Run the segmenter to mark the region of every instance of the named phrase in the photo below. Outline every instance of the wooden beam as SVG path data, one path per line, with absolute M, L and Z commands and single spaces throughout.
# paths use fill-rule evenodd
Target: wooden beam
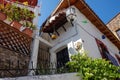
M 66 29 L 63 25 L 62 27 L 66 33 Z

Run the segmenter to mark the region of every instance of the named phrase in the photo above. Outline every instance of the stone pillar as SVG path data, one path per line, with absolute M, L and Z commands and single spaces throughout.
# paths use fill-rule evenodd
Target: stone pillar
M 54 74 L 55 70 L 53 69 L 57 69 L 56 68 L 57 63 L 56 65 L 57 62 L 56 57 L 56 53 L 51 49 L 50 50 L 50 65 L 51 63 L 50 67 L 54 70 L 50 71 Z
M 35 75 L 35 70 L 29 70 L 32 69 L 36 69 L 37 67 L 37 61 L 38 55 L 39 43 L 39 39 L 37 39 L 39 32 L 38 31 L 40 30 L 35 30 L 35 33 L 33 39 L 33 43 L 30 45 L 32 45 L 31 49 L 32 48 L 30 60 L 29 65 L 28 75 Z

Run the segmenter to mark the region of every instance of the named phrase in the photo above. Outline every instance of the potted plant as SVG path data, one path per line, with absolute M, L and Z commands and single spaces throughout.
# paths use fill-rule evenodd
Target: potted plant
M 10 23 L 11 26 L 16 28 L 16 29 L 20 30 L 20 29 L 22 25 L 22 24 L 17 21 L 16 22 L 15 20 Z
M 32 21 L 35 16 L 33 12 L 28 10 L 29 9 L 24 8 L 20 10 L 22 11 L 21 12 L 22 16 L 21 16 L 23 20 L 29 21 L 33 22 Z
M 21 20 L 21 17 L 19 12 L 20 8 L 15 5 L 10 4 L 8 7 L 6 5 L 5 13 L 7 14 L 7 18 L 9 21 L 13 21 L 9 24 L 12 26 L 19 30 L 21 29 L 19 28 L 23 25 L 18 22 Z
M 27 23 L 28 19 L 31 23 L 34 17 L 36 17 L 34 16 L 34 13 L 28 10 L 27 8 L 21 8 L 16 6 L 16 5 L 11 5 L 11 8 L 7 11 L 7 16 L 8 16 L 9 21 L 12 21 L 11 26 L 12 26 L 18 29 L 19 31 L 22 25 L 24 25 L 23 23 L 19 23 L 23 21 L 23 22 L 26 22 Z M 30 19 L 30 20 L 29 19 Z
M 32 33 L 34 31 L 30 31 L 31 30 L 35 29 L 35 27 L 32 22 L 32 21 L 35 16 L 33 12 L 29 10 L 25 7 L 23 8 L 19 8 L 21 7 L 16 6 L 16 4 L 7 3 L 6 5 L 2 4 L 0 4 L 0 12 L 1 12 L 5 13 L 7 16 L 7 17 L 3 17 L 3 15 L 4 14 L 0 13 L 1 15 L 0 14 L 0 19 L 5 20 L 3 19 L 7 18 L 7 21 L 8 19 L 11 23 L 9 24 L 14 27 L 19 30 L 20 30 L 22 26 L 26 27 L 26 29 L 23 29 L 25 33 L 29 34 L 30 34 L 30 32 Z M 26 31 L 29 29 L 29 32 L 27 33 Z M 1 18 L 2 17 L 4 18 Z
M 22 32 L 30 36 L 31 37 L 32 37 L 33 31 L 34 29 L 35 31 L 36 27 L 32 22 L 28 21 L 24 21 L 24 27 L 26 27 Z

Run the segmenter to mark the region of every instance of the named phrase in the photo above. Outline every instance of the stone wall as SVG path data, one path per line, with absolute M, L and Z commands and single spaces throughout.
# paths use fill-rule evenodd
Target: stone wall
M 112 19 L 107 25 L 109 29 L 113 32 L 115 36 L 119 39 L 116 33 L 116 30 L 120 29 L 120 13 Z
M 26 55 L 12 51 L 9 50 L 2 47 L 0 47 L 0 77 L 12 77 L 16 76 L 27 75 L 27 71 L 29 59 L 29 57 L 30 56 Z M 22 70 L 16 70 L 18 69 L 24 69 Z

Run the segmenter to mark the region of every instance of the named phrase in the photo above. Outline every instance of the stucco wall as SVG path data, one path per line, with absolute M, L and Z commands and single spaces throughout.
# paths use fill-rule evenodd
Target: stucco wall
M 99 50 L 98 52 L 98 46 L 97 48 L 96 42 L 93 37 L 88 34 L 89 33 L 104 43 L 107 47 L 110 53 L 113 54 L 117 53 L 118 55 L 119 51 L 118 49 L 107 37 L 104 39 L 102 39 L 102 35 L 103 35 L 89 20 L 82 14 L 77 10 L 77 17 L 78 15 L 77 19 L 77 23 L 78 23 L 82 26 L 80 27 L 79 25 L 80 30 L 79 28 L 80 32 L 79 30 L 81 37 L 81 39 L 85 40 L 84 45 L 85 45 L 85 49 L 89 51 L 92 56 L 97 57 L 95 56 L 101 57 L 97 55 L 100 55 L 98 54 Z M 80 21 L 85 21 L 83 20 L 87 20 L 88 23 L 85 24 Z M 81 30 L 81 27 L 85 29 L 86 30 L 85 32 L 82 28 Z
M 85 29 L 87 31 L 83 31 L 83 29 L 79 29 L 80 31 L 79 30 L 82 39 L 83 39 L 88 43 L 83 42 L 87 45 L 85 46 L 86 50 L 90 51 L 90 54 L 94 56 L 100 55 L 98 54 L 99 50 L 98 52 L 98 46 L 97 48 L 96 42 L 93 38 L 92 36 L 88 35 L 88 33 L 92 34 L 92 35 L 101 41 L 106 45 L 108 49 L 111 54 L 116 54 L 114 53 L 118 54 L 119 52 L 118 48 L 106 37 L 105 39 L 102 39 L 102 35 L 103 35 L 89 20 L 82 14 L 78 11 L 77 10 L 77 14 L 78 18 L 77 16 L 77 22 L 80 22 L 78 23 L 82 26 L 78 28 L 82 28 L 81 27 Z M 87 20 L 88 23 L 85 24 L 81 22 L 83 20 Z M 82 33 L 83 32 L 85 33 Z
M 59 30 L 58 28 L 58 31 L 60 35 L 59 37 L 58 35 L 58 38 L 54 40 L 50 40 L 50 42 L 51 42 L 53 46 L 51 50 L 50 49 L 51 54 L 52 58 L 51 56 L 51 61 L 54 61 L 52 62 L 56 61 L 56 52 L 67 46 L 69 47 L 72 41 L 73 43 L 79 40 L 83 41 L 81 42 L 83 45 L 83 49 L 90 54 L 87 54 L 91 57 L 96 58 L 101 58 L 101 55 L 98 49 L 95 39 L 96 38 L 103 42 L 107 47 L 110 53 L 114 56 L 115 52 L 117 55 L 119 52 L 118 48 L 106 37 L 105 39 L 102 39 L 102 35 L 103 35 L 88 19 L 80 12 L 76 9 L 76 13 L 77 17 L 76 21 L 74 23 L 74 28 L 69 22 L 64 25 L 64 27 L 65 27 L 67 31 L 65 32 L 62 28 L 62 26 Z M 87 21 L 87 23 L 83 23 L 82 21 Z
M 64 74 L 53 75 L 39 76 L 28 76 L 24 77 L 10 78 L 2 78 L 4 79 L 1 78 L 0 80 L 81 80 L 80 77 L 76 76 L 76 73 L 68 73 Z

